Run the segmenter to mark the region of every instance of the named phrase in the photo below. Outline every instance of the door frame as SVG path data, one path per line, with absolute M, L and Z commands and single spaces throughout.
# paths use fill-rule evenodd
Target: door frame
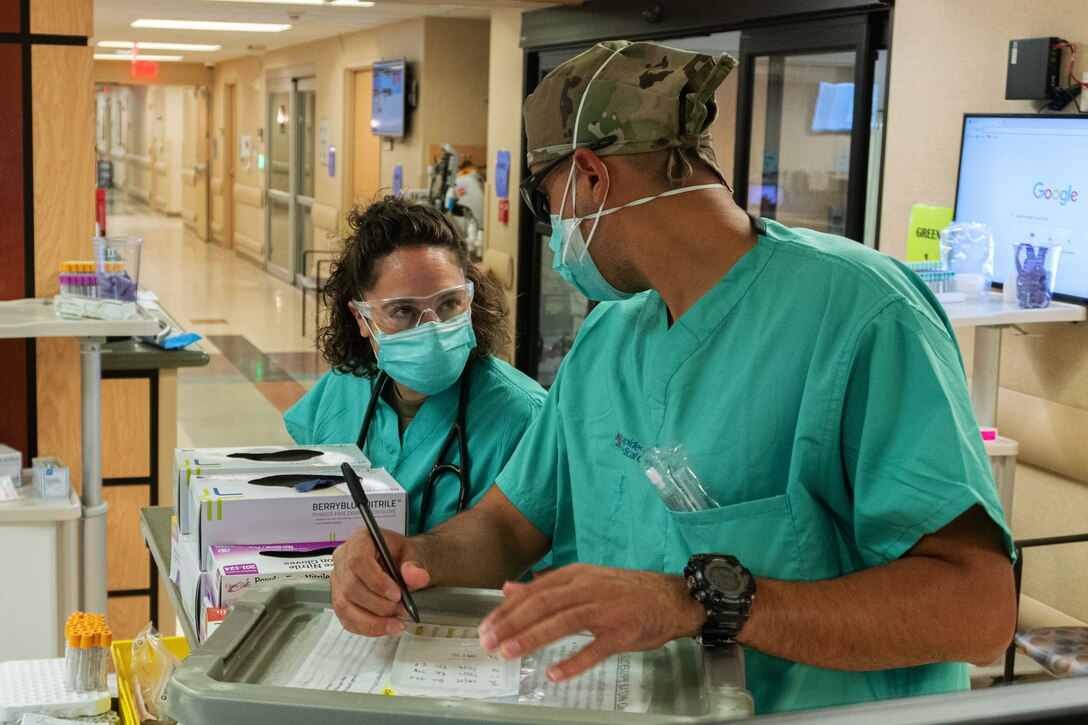
M 265 268 L 268 273 L 290 284 L 294 284 L 294 276 L 297 218 L 294 201 L 295 192 L 297 188 L 297 98 L 294 78 L 268 79 L 265 90 L 267 111 L 266 126 L 268 130 L 267 149 L 267 162 L 265 172 L 265 191 L 266 195 L 265 212 Z M 272 154 L 274 129 L 277 125 L 275 115 L 277 110 L 271 100 L 273 93 L 288 93 L 287 116 L 288 191 L 272 189 L 271 182 L 275 158 Z M 273 199 L 286 204 L 288 209 L 288 262 L 285 268 L 272 262 L 273 244 L 272 225 Z
M 350 86 L 345 94 L 346 118 L 344 129 L 350 129 L 350 133 L 344 133 L 346 142 L 350 136 L 350 142 L 345 143 L 344 167 L 346 171 L 350 162 L 350 173 L 344 173 L 344 209 L 350 209 L 360 202 L 364 203 L 385 187 L 382 182 L 381 155 L 381 138 L 372 134 L 377 170 L 376 184 L 370 195 L 361 199 L 355 194 L 359 184 L 357 161 L 362 146 L 357 135 L 359 119 L 359 105 L 360 100 L 356 91 L 360 74 L 369 74 L 371 79 L 370 87 L 373 83 L 373 64 L 348 69 L 346 86 Z M 368 127 L 371 114 L 370 104 L 364 109 Z M 370 94 L 372 100 L 372 88 Z
M 316 76 L 312 74 L 304 77 L 286 77 L 268 78 L 265 90 L 267 105 L 266 127 L 268 131 L 267 144 L 268 153 L 265 174 L 265 227 L 266 231 L 265 268 L 272 275 L 292 285 L 298 284 L 297 275 L 302 271 L 303 247 L 304 236 L 300 227 L 300 208 L 312 209 L 314 197 L 301 195 L 303 144 L 307 142 L 299 123 L 302 92 L 314 92 L 315 98 L 313 126 L 315 130 L 315 143 L 318 123 L 316 105 Z M 272 93 L 288 93 L 288 147 L 288 191 L 271 188 L 271 182 L 274 158 L 271 152 L 273 130 L 276 125 L 274 104 L 270 101 Z M 282 267 L 272 262 L 272 200 L 286 203 L 288 207 L 288 226 L 289 234 L 287 267 Z M 319 166 L 317 151 L 314 147 L 314 166 L 313 170 L 315 185 Z
M 301 208 L 305 208 L 311 212 L 306 218 L 312 223 L 312 209 L 315 201 L 318 172 L 322 167 L 317 146 L 319 123 L 316 100 L 317 85 L 315 76 L 293 79 L 292 93 L 295 110 L 292 120 L 295 128 L 294 133 L 292 175 L 292 212 L 293 218 L 291 224 L 293 257 L 291 261 L 292 284 L 300 284 L 299 278 L 307 273 L 302 264 L 305 257 L 305 235 L 302 226 L 303 215 L 297 212 Z M 302 92 L 312 92 L 314 96 L 313 118 L 309 119 L 314 134 L 311 139 L 307 139 L 299 123 L 300 118 L 301 96 Z M 308 141 L 312 144 L 311 152 L 313 156 L 312 172 L 314 187 L 312 196 L 305 196 L 302 192 L 302 166 L 305 155 L 305 145 Z
M 234 249 L 234 186 L 236 174 L 236 160 L 235 156 L 236 142 L 236 84 L 231 83 L 224 86 L 224 93 L 223 170 L 221 190 L 223 215 L 221 243 L 224 249 Z
M 747 209 L 755 83 L 755 62 L 757 57 L 828 52 L 854 51 L 856 60 L 854 77 L 853 122 L 850 145 L 850 160 L 844 237 L 863 242 L 869 161 L 870 116 L 873 100 L 873 80 L 882 18 L 874 13 L 836 19 L 802 22 L 743 30 L 741 37 L 736 130 L 733 181 L 735 202 L 743 209 Z

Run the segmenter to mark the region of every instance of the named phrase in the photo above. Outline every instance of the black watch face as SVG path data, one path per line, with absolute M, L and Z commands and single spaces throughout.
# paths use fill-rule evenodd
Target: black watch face
M 725 561 L 715 560 L 708 563 L 703 572 L 704 577 L 711 586 L 729 598 L 738 598 L 743 594 L 746 588 L 744 579 L 734 567 Z

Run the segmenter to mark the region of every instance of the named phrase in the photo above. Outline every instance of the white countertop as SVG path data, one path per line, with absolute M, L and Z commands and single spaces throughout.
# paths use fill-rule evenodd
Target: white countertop
M 1050 322 L 1072 322 L 1086 320 L 1086 310 L 1085 306 L 1053 301 L 1049 307 L 1038 309 L 1021 309 L 1014 303 L 1004 303 L 1001 293 L 991 293 L 987 299 L 945 304 L 944 309 L 952 325 L 958 327 L 988 326 Z
M 56 316 L 52 298 L 29 298 L 0 302 L 0 338 L 75 337 L 96 337 L 154 335 L 158 330 L 158 321 L 146 311 L 138 307 L 139 317 L 130 320 L 118 321 L 86 319 L 65 319 Z
M 16 501 L 0 502 L 0 525 L 24 523 L 35 523 L 72 520 L 80 518 L 82 510 L 81 501 L 71 489 L 67 499 L 51 499 L 45 500 L 38 498 L 33 486 L 28 485 L 16 490 L 24 497 Z

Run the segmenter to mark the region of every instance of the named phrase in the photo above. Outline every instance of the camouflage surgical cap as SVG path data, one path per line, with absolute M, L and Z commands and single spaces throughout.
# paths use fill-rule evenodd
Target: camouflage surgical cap
M 738 61 L 726 53 L 716 61 L 712 56 L 646 42 L 606 41 L 561 64 L 543 79 L 523 105 L 529 165 L 544 164 L 571 150 L 579 104 L 586 93 L 576 137 L 579 146 L 615 134 L 616 142 L 597 151 L 601 155 L 644 153 L 668 149 L 678 150 L 668 161 L 669 179 L 679 182 L 692 172 L 681 150 L 692 149 L 725 181 L 711 148 L 709 127 L 718 114 L 714 93 Z

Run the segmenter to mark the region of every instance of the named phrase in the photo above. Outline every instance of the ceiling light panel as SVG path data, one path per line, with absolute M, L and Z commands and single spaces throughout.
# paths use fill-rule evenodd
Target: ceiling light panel
M 182 43 L 168 43 L 135 41 L 102 41 L 95 44 L 101 48 L 117 48 L 131 50 L 134 46 L 139 49 L 205 52 L 215 52 L 222 49 L 221 45 L 188 44 Z
M 162 55 L 146 55 L 141 54 L 136 57 L 141 61 L 150 61 L 173 62 L 181 61 L 184 56 Z M 133 61 L 133 56 L 130 54 L 94 54 L 94 59 L 99 60 Z
M 285 31 L 293 27 L 289 24 L 247 23 L 235 22 L 201 21 L 165 19 L 138 19 L 130 25 L 135 28 L 165 29 L 176 30 L 192 30 L 238 32 L 260 32 L 275 33 Z

